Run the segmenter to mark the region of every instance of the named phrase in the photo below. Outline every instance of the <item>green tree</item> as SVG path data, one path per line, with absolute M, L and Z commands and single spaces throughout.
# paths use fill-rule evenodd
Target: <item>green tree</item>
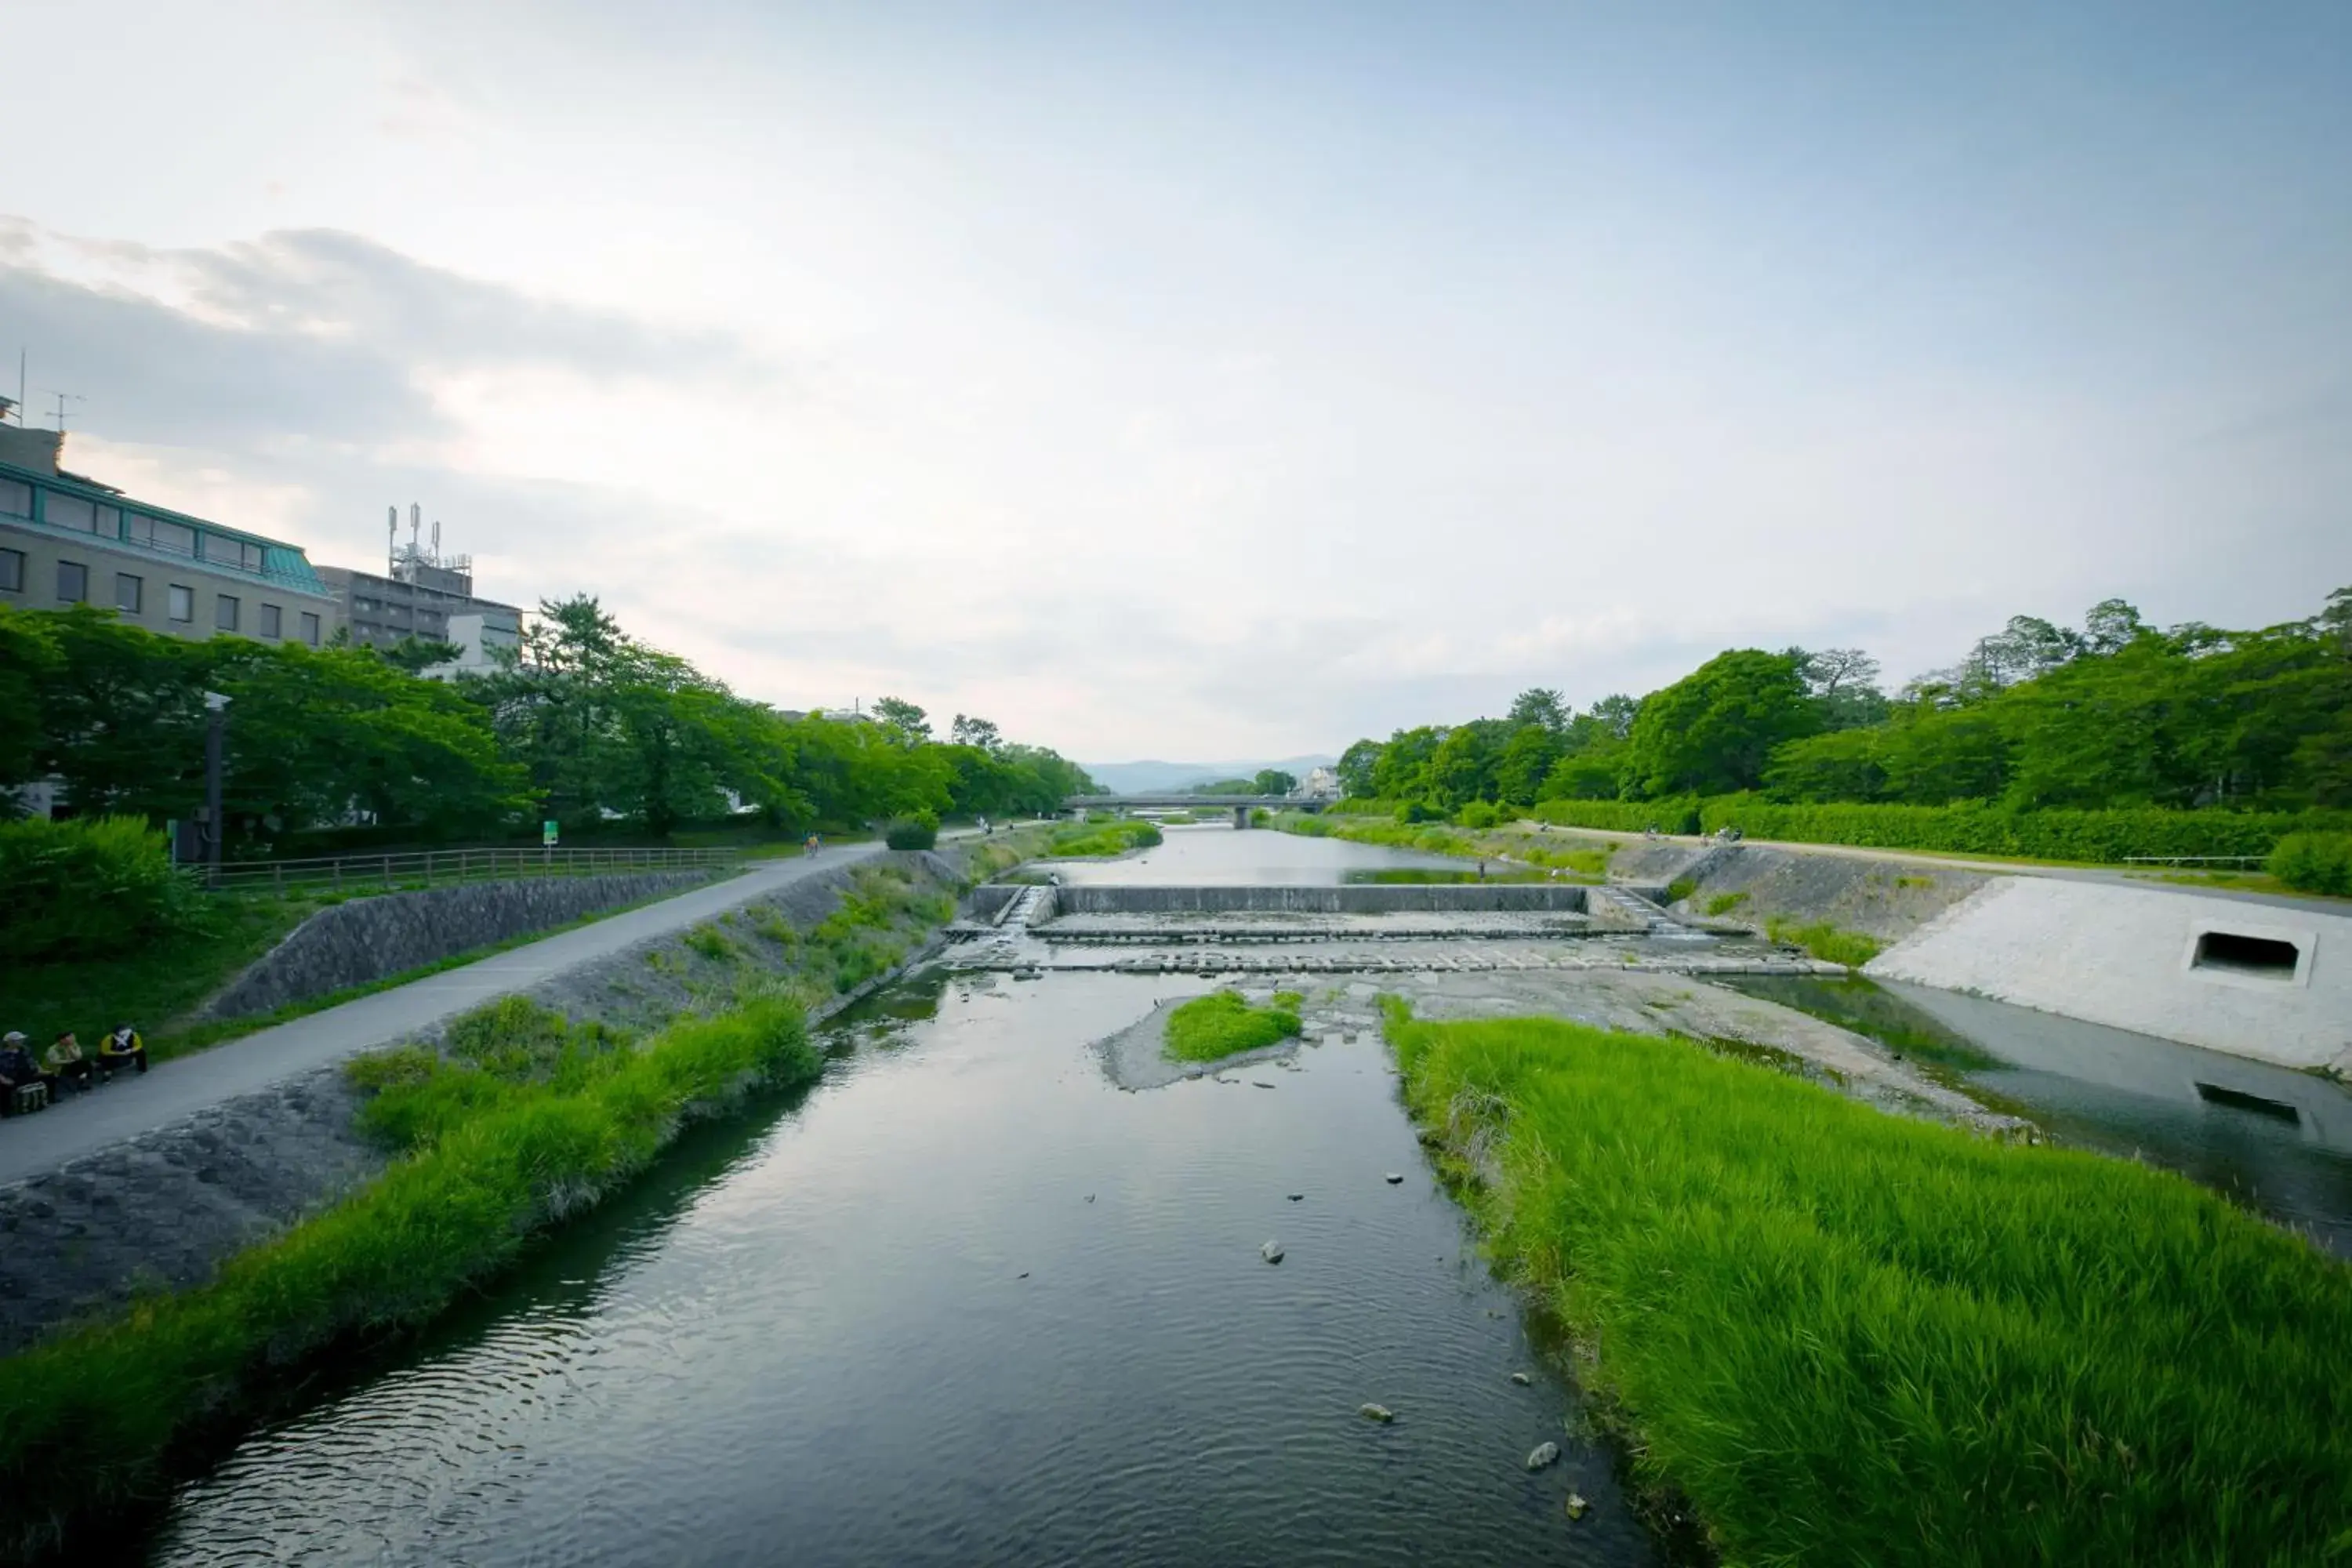
M 1684 793 L 1716 794 L 1751 789 L 1760 784 L 1773 748 L 1818 731 L 1822 721 L 1805 684 L 1799 658 L 1749 648 L 1720 654 L 1685 679 L 1643 700 L 1628 740 L 1626 770 L 1640 795 L 1654 797 Z
M 954 744 L 973 747 L 988 752 L 994 752 L 1002 743 L 1002 738 L 997 725 L 982 718 L 958 713 L 954 716 L 950 730 L 951 740 Z
M 1372 796 L 1376 791 L 1375 770 L 1382 751 L 1381 743 L 1368 738 L 1353 742 L 1340 756 L 1334 770 L 1344 795 L 1361 798 Z
M 1559 691 L 1552 689 L 1532 688 L 1521 692 L 1514 700 L 1507 715 L 1507 722 L 1516 731 L 1528 725 L 1537 725 L 1557 737 L 1565 731 L 1570 721 L 1571 711 Z
M 1518 723 L 1511 731 L 1495 765 L 1494 779 L 1498 801 L 1525 807 L 1543 797 L 1547 782 L 1562 755 L 1562 744 L 1558 731 L 1539 720 Z
M 898 698 L 887 696 L 877 700 L 874 706 L 875 717 L 900 745 L 911 747 L 931 741 L 931 731 L 926 710 L 913 703 Z
M 1251 793 L 1265 795 L 1287 795 L 1297 788 L 1297 779 L 1290 773 L 1272 768 L 1259 770 L 1251 782 Z

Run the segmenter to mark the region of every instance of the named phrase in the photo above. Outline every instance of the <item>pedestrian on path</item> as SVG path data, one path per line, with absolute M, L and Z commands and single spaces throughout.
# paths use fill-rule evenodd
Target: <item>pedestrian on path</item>
M 26 1047 L 26 1037 L 20 1031 L 11 1031 L 0 1037 L 0 1114 L 14 1114 L 18 1091 L 34 1085 L 47 1086 L 50 1082 L 48 1075 L 43 1073 Z

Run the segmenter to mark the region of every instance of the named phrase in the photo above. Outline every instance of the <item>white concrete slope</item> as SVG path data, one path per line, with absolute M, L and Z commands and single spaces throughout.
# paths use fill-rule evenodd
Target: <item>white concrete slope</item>
M 2352 1071 L 2352 919 L 2312 906 L 2256 905 L 2188 892 L 2025 877 L 2004 877 L 1987 884 L 1866 965 L 1866 975 L 1985 996 L 2040 1010 L 2293 1068 Z

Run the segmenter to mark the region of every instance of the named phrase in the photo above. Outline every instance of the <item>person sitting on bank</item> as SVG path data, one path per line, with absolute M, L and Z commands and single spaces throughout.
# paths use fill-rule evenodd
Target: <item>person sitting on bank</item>
M 0 1037 L 0 1114 L 13 1114 L 16 1109 L 16 1097 L 18 1089 L 36 1083 L 48 1084 L 50 1080 L 41 1070 L 26 1048 L 26 1037 L 19 1031 L 11 1031 Z
M 125 1023 L 102 1038 L 99 1050 L 99 1065 L 109 1079 L 126 1063 L 134 1067 L 140 1074 L 148 1070 L 148 1062 L 143 1042 L 131 1025 Z
M 79 1090 L 87 1090 L 93 1086 L 94 1065 L 84 1056 L 74 1031 L 60 1032 L 44 1053 L 43 1060 L 48 1077 L 59 1084 L 68 1084 Z

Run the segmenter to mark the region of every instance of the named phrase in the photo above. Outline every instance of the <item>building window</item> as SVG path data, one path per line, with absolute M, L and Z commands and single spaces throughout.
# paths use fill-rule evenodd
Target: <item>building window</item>
M 216 597 L 215 628 L 220 630 L 234 631 L 238 628 L 240 603 L 236 596 L 223 595 Z
M 31 518 L 33 490 L 29 485 L 15 480 L 0 479 L 0 515 L 23 518 Z
M 26 557 L 22 552 L 11 550 L 0 550 L 0 591 L 22 592 L 25 585 L 25 572 Z
M 108 505 L 97 505 L 94 510 L 94 523 L 92 531 L 105 538 L 112 539 L 121 537 L 122 514 L 120 508 Z
M 139 576 L 119 573 L 114 580 L 117 609 L 134 616 L 142 613 L 143 605 L 143 582 Z
M 167 588 L 168 617 L 172 622 L 185 624 L 193 621 L 193 594 L 189 586 L 172 584 Z
M 260 545 L 209 532 L 202 535 L 202 556 L 206 562 L 257 573 L 264 564 L 264 550 Z
M 86 564 L 60 561 L 57 568 L 57 597 L 59 602 L 71 604 L 86 602 L 88 595 L 88 570 Z
M 301 641 L 313 647 L 319 646 L 320 634 L 320 618 L 317 614 L 305 612 L 299 616 L 299 624 Z
M 97 507 L 88 500 L 55 491 L 45 492 L 43 517 L 51 525 L 85 532 L 98 531 Z
M 262 637 L 276 639 L 281 636 L 281 608 L 275 605 L 264 604 L 258 606 L 258 632 Z
M 135 542 L 176 554 L 194 555 L 195 549 L 196 533 L 194 530 L 184 525 L 139 513 L 131 513 L 128 517 L 125 537 Z

